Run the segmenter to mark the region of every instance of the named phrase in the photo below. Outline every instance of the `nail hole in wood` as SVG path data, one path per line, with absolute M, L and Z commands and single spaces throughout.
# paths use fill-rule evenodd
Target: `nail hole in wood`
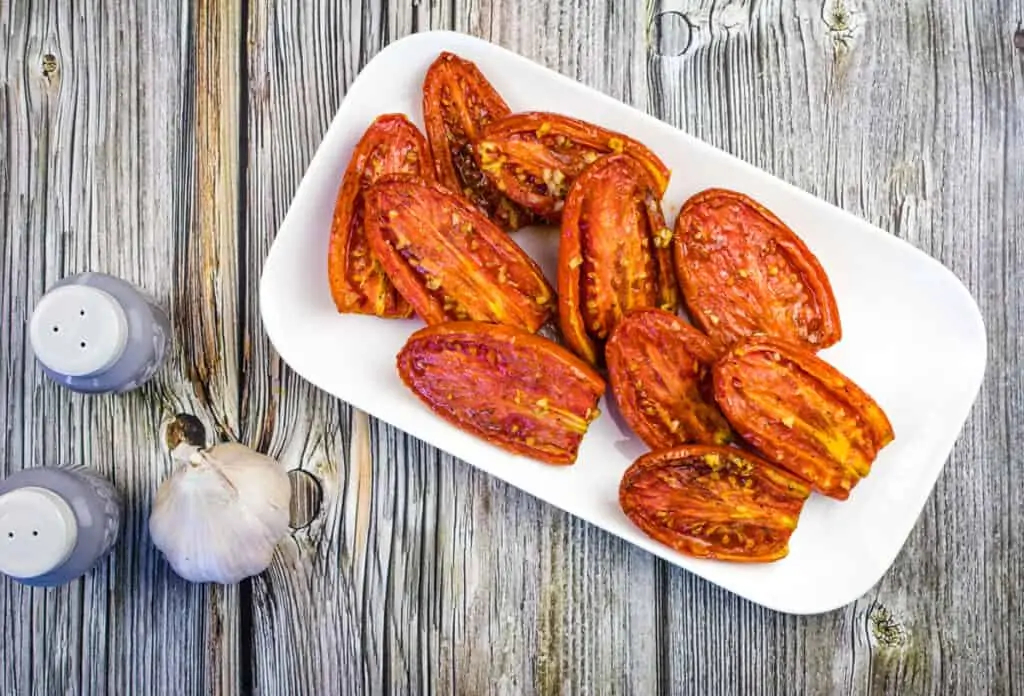
M 290 526 L 296 530 L 306 528 L 319 515 L 323 495 L 321 485 L 316 477 L 302 470 L 297 469 L 287 472 L 291 486 L 290 515 Z
M 653 46 L 657 55 L 666 56 L 681 56 L 690 48 L 693 38 L 693 25 L 685 14 L 675 10 L 657 13 L 652 20 L 653 40 Z

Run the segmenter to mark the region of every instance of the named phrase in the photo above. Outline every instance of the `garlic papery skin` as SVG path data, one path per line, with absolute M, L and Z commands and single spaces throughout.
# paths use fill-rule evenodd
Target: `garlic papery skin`
M 158 489 L 149 522 L 150 534 L 155 545 L 164 555 L 176 573 L 187 580 L 199 583 L 233 584 L 262 572 L 270 565 L 276 546 L 288 532 L 291 488 L 288 476 L 276 460 L 237 443 L 219 444 L 207 450 L 182 442 L 171 454 L 180 463 L 173 473 Z

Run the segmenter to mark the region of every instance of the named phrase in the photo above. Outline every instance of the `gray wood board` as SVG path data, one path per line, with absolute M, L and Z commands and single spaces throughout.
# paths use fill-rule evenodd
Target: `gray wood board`
M 1014 49 L 1014 33 L 1024 18 L 1023 0 L 881 3 L 829 0 L 603 2 L 599 0 L 458 0 L 306 3 L 232 2 L 47 3 L 18 0 L 1 6 L 0 207 L 5 230 L 0 242 L 0 385 L 0 474 L 29 466 L 90 462 L 111 475 L 128 498 L 128 524 L 114 555 L 96 572 L 64 588 L 43 592 L 0 580 L 0 693 L 745 693 L 1012 693 L 1024 690 L 1021 537 L 1024 458 L 1011 441 L 1022 419 L 1021 335 L 1024 285 L 1024 52 Z M 648 112 L 887 229 L 933 254 L 963 279 L 979 302 L 990 334 L 989 372 L 979 401 L 907 545 L 883 581 L 857 603 L 823 616 L 798 618 L 763 610 L 560 512 L 315 390 L 279 362 L 259 323 L 257 293 L 260 266 L 304 170 L 355 74 L 382 47 L 407 33 L 447 27 L 485 37 Z M 235 589 L 194 587 L 176 578 L 152 547 L 145 526 L 153 491 L 171 467 L 160 437 L 160 426 L 178 412 L 194 413 L 219 437 L 240 439 L 311 475 L 308 500 L 322 499 L 320 513 L 290 536 L 269 572 Z M 27 348 L 25 320 L 37 298 L 61 276 L 89 268 L 117 273 L 148 288 L 171 310 L 180 341 L 171 364 L 154 384 L 126 397 L 71 396 L 43 379 Z

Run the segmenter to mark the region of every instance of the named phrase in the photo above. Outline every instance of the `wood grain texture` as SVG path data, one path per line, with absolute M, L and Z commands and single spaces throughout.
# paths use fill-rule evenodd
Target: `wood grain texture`
M 214 83 L 218 70 L 196 61 L 195 52 L 218 56 L 217 44 L 237 60 L 236 32 L 226 32 L 207 13 L 161 3 L 77 4 L 18 1 L 0 6 L 0 39 L 5 57 L 3 87 L 2 248 L 0 379 L 6 392 L 0 412 L 0 474 L 41 465 L 91 464 L 111 476 L 126 498 L 126 525 L 110 560 L 81 580 L 55 590 L 29 590 L 5 578 L 0 583 L 4 638 L 0 648 L 0 693 L 233 693 L 239 684 L 238 590 L 194 587 L 176 578 L 151 545 L 146 527 L 152 495 L 171 465 L 160 439 L 160 423 L 178 411 L 194 412 L 208 423 L 228 424 L 238 405 L 237 379 L 238 351 L 222 350 L 238 340 L 233 304 L 220 298 L 237 294 L 237 270 L 229 228 L 230 258 L 218 258 L 217 198 L 198 198 L 198 188 L 224 179 L 207 173 L 222 155 L 211 113 L 197 105 L 196 80 Z M 26 318 L 45 289 L 64 276 L 86 270 L 108 271 L 143 286 L 171 311 L 179 342 L 167 368 L 145 389 L 125 396 L 88 398 L 71 394 L 46 380 L 35 365 L 27 345 Z M 208 384 L 187 346 L 201 336 L 225 358 Z M 197 296 L 211 297 L 206 306 L 188 301 Z M 217 95 L 209 91 L 206 102 L 216 104 Z
M 245 369 L 252 438 L 287 463 L 314 471 L 324 483 L 324 517 L 306 534 L 296 534 L 288 553 L 289 573 L 277 566 L 254 586 L 254 686 L 269 693 L 316 693 L 349 684 L 353 693 L 551 693 L 606 682 L 619 692 L 655 689 L 656 663 L 644 658 L 656 651 L 656 597 L 653 559 L 576 521 L 386 426 L 364 424 L 365 417 L 329 400 L 282 369 L 257 369 L 278 359 L 267 349 L 260 324 L 250 321 L 253 369 Z M 480 34 L 631 101 L 631 85 L 642 85 L 644 15 L 637 9 L 608 8 L 604 3 L 391 3 L 366 9 L 358 3 L 327 3 L 304 12 L 283 13 L 272 3 L 252 2 L 249 23 L 250 69 L 249 230 L 250 268 L 262 260 L 307 163 L 357 70 L 385 44 L 419 28 L 451 28 Z M 282 639 L 282 627 L 296 627 L 306 638 Z M 283 390 L 274 387 L 277 374 L 292 380 Z M 306 663 L 324 665 L 320 672 L 303 669 Z M 589 40 L 569 39 L 570 27 Z M 612 663 L 623 666 L 612 676 L 607 670 Z M 248 317 L 256 317 L 254 293 Z M 542 37 L 561 37 L 559 46 Z M 329 567 L 327 576 L 311 569 Z
M 95 462 L 126 493 L 129 508 L 125 537 L 102 568 L 65 588 L 41 592 L 0 579 L 0 693 L 521 694 L 577 693 L 666 694 L 1013 694 L 1023 690 L 1024 459 L 1014 440 L 1024 419 L 1024 219 L 1024 52 L 1014 47 L 1024 0 L 954 0 L 871 3 L 860 0 L 602 0 L 208 1 L 75 4 L 18 0 L 0 6 L 0 149 L 0 323 L 0 474 L 48 463 Z M 257 290 L 261 265 L 303 173 L 354 76 L 377 51 L 403 35 L 430 28 L 454 29 L 485 37 L 657 116 L 887 229 L 938 257 L 967 283 L 985 315 L 991 362 L 982 395 L 923 515 L 893 569 L 861 601 L 825 616 L 798 618 L 768 612 L 637 550 L 313 389 L 279 361 L 260 325 Z M 152 492 L 170 467 L 158 427 L 178 411 L 196 413 L 217 437 L 240 439 L 317 479 L 320 514 L 285 540 L 267 574 L 230 590 L 190 586 L 176 578 L 150 544 L 145 528 Z M 110 271 L 143 285 L 171 309 L 179 343 L 169 366 L 151 386 L 125 397 L 80 398 L 43 380 L 28 350 L 24 323 L 35 301 L 58 277 L 87 268 Z
M 730 673 L 743 693 L 835 692 L 840 693 L 1016 693 L 1024 682 L 1013 657 L 1024 648 L 1020 602 L 1024 580 L 1020 547 L 1021 508 L 1011 502 L 1022 493 L 1021 455 L 1010 440 L 1021 415 L 1022 376 L 1020 334 L 1024 264 L 1020 240 L 1024 177 L 1024 86 L 1021 55 L 1013 51 L 1012 36 L 1024 10 L 1020 2 L 879 3 L 769 0 L 753 3 L 670 3 L 691 18 L 694 41 L 683 57 L 650 57 L 654 113 L 667 121 L 848 210 L 917 245 L 943 262 L 962 278 L 979 302 L 990 336 L 989 369 L 981 397 L 921 519 L 892 570 L 858 603 L 824 616 L 798 619 L 763 611 L 687 574 L 670 572 L 667 634 L 698 633 L 699 639 L 671 646 L 667 668 L 671 693 L 706 693 Z M 693 647 L 729 641 L 737 647 L 716 660 L 703 659 Z M 694 621 L 713 606 L 714 620 Z

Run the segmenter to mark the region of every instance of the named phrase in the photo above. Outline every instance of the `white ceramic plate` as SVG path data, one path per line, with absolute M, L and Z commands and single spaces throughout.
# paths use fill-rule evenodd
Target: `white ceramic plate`
M 500 47 L 462 34 L 435 32 L 414 35 L 389 45 L 367 65 L 349 90 L 298 190 L 265 263 L 261 283 L 260 307 L 268 335 L 283 359 L 303 377 L 325 391 L 560 508 L 757 603 L 788 613 L 819 613 L 845 605 L 867 592 L 890 566 L 913 527 L 979 391 L 986 362 L 986 334 L 977 306 L 964 286 L 940 263 L 908 244 L 855 217 L 666 124 Z M 630 523 L 616 503 L 621 472 L 646 449 L 601 403 L 603 413 L 585 438 L 575 467 L 554 467 L 506 453 L 445 423 L 404 388 L 395 371 L 395 355 L 420 322 L 337 314 L 330 297 L 325 258 L 336 192 L 354 145 L 373 118 L 384 112 L 404 112 L 422 128 L 420 87 L 427 66 L 444 49 L 476 62 L 514 110 L 548 110 L 586 119 L 630 135 L 651 147 L 674 172 L 664 205 L 671 220 L 685 198 L 706 187 L 727 187 L 749 194 L 785 220 L 819 258 L 830 278 L 838 301 L 844 333 L 841 343 L 821 354 L 872 394 L 890 416 L 897 439 L 880 454 L 869 475 L 842 504 L 814 494 L 806 505 L 787 558 L 772 564 L 747 565 L 691 559 L 652 541 Z M 558 235 L 550 230 L 518 232 L 515 236 L 553 279 Z

